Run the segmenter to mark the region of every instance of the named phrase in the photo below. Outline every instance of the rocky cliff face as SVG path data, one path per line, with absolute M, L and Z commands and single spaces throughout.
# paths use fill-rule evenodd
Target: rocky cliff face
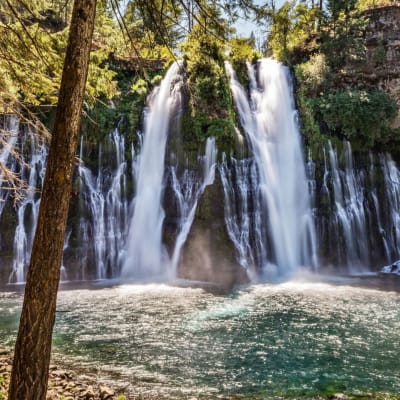
M 400 105 L 400 6 L 394 5 L 367 10 L 364 14 L 368 21 L 365 33 L 366 57 L 366 62 L 361 64 L 349 65 L 339 72 L 341 79 L 345 86 L 349 86 L 356 87 L 360 86 L 383 89 Z M 400 127 L 400 112 L 394 123 L 395 128 Z
M 400 105 L 400 6 L 389 6 L 370 10 L 366 13 L 369 18 L 369 24 L 366 33 L 367 59 L 367 64 L 375 68 L 376 79 L 376 83 L 390 94 L 393 99 Z M 396 127 L 400 127 L 400 113 L 394 124 Z

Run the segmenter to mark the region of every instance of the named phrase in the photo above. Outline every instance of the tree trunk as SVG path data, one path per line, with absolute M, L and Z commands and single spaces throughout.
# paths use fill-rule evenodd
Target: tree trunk
M 75 0 L 59 95 L 55 124 L 48 157 L 46 174 L 41 199 L 40 210 L 27 279 L 24 300 L 15 350 L 8 400 L 41 400 L 46 398 L 48 375 L 51 351 L 52 332 L 55 319 L 56 304 L 64 239 L 80 124 L 83 98 L 87 75 L 96 6 L 96 0 Z

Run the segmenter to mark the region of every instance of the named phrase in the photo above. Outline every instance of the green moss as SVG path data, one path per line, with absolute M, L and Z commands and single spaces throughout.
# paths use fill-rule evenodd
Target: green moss
M 122 133 L 124 133 L 127 150 L 126 155 L 127 160 L 130 161 L 131 156 L 130 149 L 132 143 L 136 143 L 137 137 L 136 133 L 139 129 L 147 95 L 155 85 L 159 84 L 161 78 L 164 74 L 165 70 L 161 69 L 146 70 L 146 78 L 142 73 L 122 70 L 115 68 L 114 71 L 118 89 L 118 95 L 114 97 L 112 101 L 102 98 L 98 99 L 95 103 L 86 110 L 86 114 L 82 122 L 82 126 L 81 131 L 84 132 L 87 140 L 96 144 L 103 141 L 106 136 L 117 126 Z
M 230 42 L 230 51 L 229 58 L 240 82 L 244 87 L 248 87 L 249 81 L 247 69 L 247 62 L 255 63 L 263 55 L 254 49 L 255 46 L 254 39 L 250 38 L 233 38 Z

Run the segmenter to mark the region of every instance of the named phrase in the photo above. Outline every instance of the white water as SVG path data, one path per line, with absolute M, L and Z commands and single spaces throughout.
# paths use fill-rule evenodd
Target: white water
M 108 155 L 114 158 L 106 164 L 103 159 L 104 150 L 100 144 L 99 149 L 98 172 L 96 176 L 89 168 L 85 167 L 81 161 L 78 168 L 78 172 L 81 184 L 80 189 L 80 195 L 82 200 L 81 209 L 80 228 L 81 242 L 85 249 L 86 256 L 93 245 L 94 259 L 96 270 L 95 279 L 103 279 L 107 277 L 114 277 L 119 274 L 122 263 L 126 241 L 128 216 L 128 201 L 126 195 L 127 163 L 125 157 L 125 138 L 116 128 L 109 136 L 106 142 Z M 80 160 L 82 160 L 84 148 L 83 137 L 81 143 Z M 89 210 L 90 220 L 83 217 L 84 209 Z M 115 164 L 114 168 L 110 168 L 110 164 Z M 84 271 L 86 265 L 80 265 Z
M 346 259 L 346 264 L 351 272 L 357 272 L 361 269 L 369 264 L 369 259 L 368 240 L 366 226 L 366 219 L 364 209 L 364 192 L 363 187 L 360 181 L 363 177 L 356 176 L 353 166 L 352 152 L 349 142 L 345 142 L 345 168 L 342 175 L 338 168 L 337 154 L 333 150 L 331 143 L 328 143 L 331 176 L 333 187 L 334 201 L 335 205 L 334 218 L 339 230 L 339 235 L 343 237 Z
M 45 174 L 45 166 L 48 152 L 47 147 L 43 140 L 32 131 L 28 131 L 22 136 L 20 154 L 29 154 L 29 159 L 20 165 L 21 171 L 20 170 L 21 178 L 28 183 L 28 189 L 22 200 L 18 205 L 17 216 L 17 225 L 14 237 L 14 254 L 12 270 L 9 280 L 11 282 L 24 282 L 27 268 L 29 264 L 31 251 L 39 212 L 40 200 L 40 195 L 38 191 L 41 190 Z
M 19 119 L 14 115 L 10 115 L 12 116 L 7 117 L 5 122 L 4 131 L 7 135 L 4 141 L 3 147 L 0 150 L 0 218 L 1 216 L 9 194 L 9 190 L 7 188 L 7 180 L 5 179 L 4 172 L 3 168 L 7 168 L 13 172 L 15 168 L 15 159 L 11 155 L 18 138 L 19 128 Z
M 171 66 L 161 84 L 153 93 L 149 103 L 149 109 L 145 119 L 144 140 L 140 158 L 137 180 L 136 195 L 134 200 L 133 215 L 130 225 L 126 257 L 121 274 L 123 278 L 144 278 L 162 276 L 171 273 L 167 260 L 166 252 L 162 243 L 162 226 L 164 218 L 164 211 L 161 204 L 162 199 L 165 151 L 170 122 L 173 116 L 179 113 L 181 105 L 181 92 L 182 78 L 180 72 L 181 64 L 177 62 Z
M 264 59 L 259 62 L 257 76 L 253 66 L 248 66 L 250 82 L 250 101 L 246 92 L 240 84 L 230 64 L 225 65 L 230 78 L 230 84 L 242 126 L 246 134 L 256 162 L 259 174 L 258 188 L 262 206 L 266 216 L 262 222 L 267 228 L 271 243 L 269 251 L 262 263 L 263 272 L 268 274 L 276 272 L 286 275 L 293 273 L 302 265 L 317 267 L 316 240 L 300 139 L 289 81 L 287 69 L 279 63 L 271 59 Z
M 238 262 L 242 266 L 255 274 L 256 267 L 264 260 L 266 260 L 267 251 L 266 247 L 265 232 L 262 228 L 262 219 L 261 212 L 260 197 L 256 195 L 254 189 L 257 185 L 258 181 L 258 174 L 254 160 L 250 159 L 237 160 L 232 157 L 228 160 L 225 156 L 223 161 L 219 166 L 219 170 L 224 191 L 225 205 L 225 221 L 229 236 L 236 249 Z
M 324 248 L 323 252 L 328 259 L 324 262 L 330 263 L 336 267 L 342 267 L 350 273 L 364 272 L 397 260 L 400 255 L 400 192 L 399 188 L 400 178 L 400 173 L 395 163 L 390 156 L 382 154 L 375 156 L 370 154 L 368 158 L 363 155 L 364 161 L 358 161 L 359 169 L 354 168 L 353 153 L 349 142 L 344 142 L 342 152 L 338 152 L 329 141 L 324 156 L 323 178 L 320 188 L 320 196 L 321 202 L 319 212 L 323 213 L 317 218 L 319 235 Z
M 386 212 L 386 222 L 384 225 L 386 229 L 381 229 L 382 236 L 387 254 L 390 254 L 389 262 L 399 258 L 400 254 L 400 172 L 389 154 L 379 156 L 383 167 L 383 171 L 385 192 L 383 195 L 384 199 L 384 205 L 383 203 L 384 211 L 381 207 L 381 213 Z
M 130 240 L 127 246 L 128 224 L 127 166 L 124 137 L 116 130 L 98 147 L 98 173 L 80 163 L 78 169 L 80 179 L 78 223 L 73 222 L 66 232 L 63 279 L 71 278 L 68 270 L 73 256 L 74 269 L 81 272 L 72 279 L 100 279 L 120 276 L 131 278 L 155 278 L 175 275 L 181 252 L 194 221 L 198 202 L 206 187 L 214 182 L 216 165 L 220 174 L 225 196 L 225 220 L 228 232 L 237 253 L 238 262 L 253 276 L 258 272 L 287 274 L 293 272 L 301 265 L 317 265 L 316 242 L 312 220 L 316 217 L 320 255 L 323 265 L 333 265 L 354 273 L 364 269 L 377 269 L 400 258 L 400 172 L 390 155 L 383 154 L 354 160 L 350 144 L 345 142 L 342 153 L 329 144 L 324 151 L 324 163 L 314 163 L 310 156 L 305 168 L 298 135 L 296 119 L 285 69 L 271 60 L 262 60 L 258 75 L 250 66 L 251 96 L 250 101 L 228 64 L 232 88 L 242 125 L 255 157 L 240 160 L 225 156 L 222 163 L 217 164 L 215 138 L 208 138 L 204 155 L 198 158 L 198 171 L 169 166 L 166 173 L 164 162 L 168 128 L 172 119 L 179 116 L 181 80 L 177 66 L 172 68 L 161 85 L 153 94 L 146 117 L 146 130 L 140 137 L 141 152 L 132 148 L 132 172 L 137 184 L 130 231 Z M 24 282 L 39 206 L 39 191 L 44 174 L 44 166 L 47 149 L 32 132 L 22 130 L 16 117 L 9 117 L 4 128 L 10 133 L 0 151 L 0 162 L 19 172 L 31 189 L 17 205 L 15 214 L 17 221 L 13 247 L 14 255 L 10 282 Z M 167 254 L 162 242 L 164 176 L 168 176 L 176 201 L 178 217 L 171 258 Z M 0 217 L 7 198 L 9 191 L 0 189 Z M 13 147 L 25 158 L 21 162 L 11 155 Z M 86 146 L 81 145 L 81 160 Z M 87 150 L 86 159 L 91 160 Z M 314 217 L 311 208 L 318 214 Z
M 217 154 L 217 149 L 214 137 L 208 137 L 206 144 L 206 148 L 205 155 L 200 160 L 203 165 L 203 179 L 200 185 L 196 184 L 196 180 L 194 180 L 192 175 L 186 170 L 183 176 L 183 184 L 181 184 L 176 176 L 175 169 L 171 170 L 173 190 L 177 200 L 180 218 L 178 226 L 178 234 L 176 239 L 171 261 L 172 271 L 175 277 L 182 248 L 186 241 L 191 227 L 193 223 L 198 202 L 206 187 L 214 184 Z

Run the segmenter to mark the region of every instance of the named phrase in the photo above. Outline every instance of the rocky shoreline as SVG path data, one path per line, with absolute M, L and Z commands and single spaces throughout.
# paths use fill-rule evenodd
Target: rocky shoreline
M 79 374 L 73 371 L 60 368 L 59 366 L 51 365 L 50 369 L 48 391 L 46 400 L 123 400 L 128 399 L 120 389 L 110 387 L 100 382 L 94 377 Z M 12 355 L 8 350 L 0 348 L 0 400 L 6 400 L 10 375 L 12 366 Z

